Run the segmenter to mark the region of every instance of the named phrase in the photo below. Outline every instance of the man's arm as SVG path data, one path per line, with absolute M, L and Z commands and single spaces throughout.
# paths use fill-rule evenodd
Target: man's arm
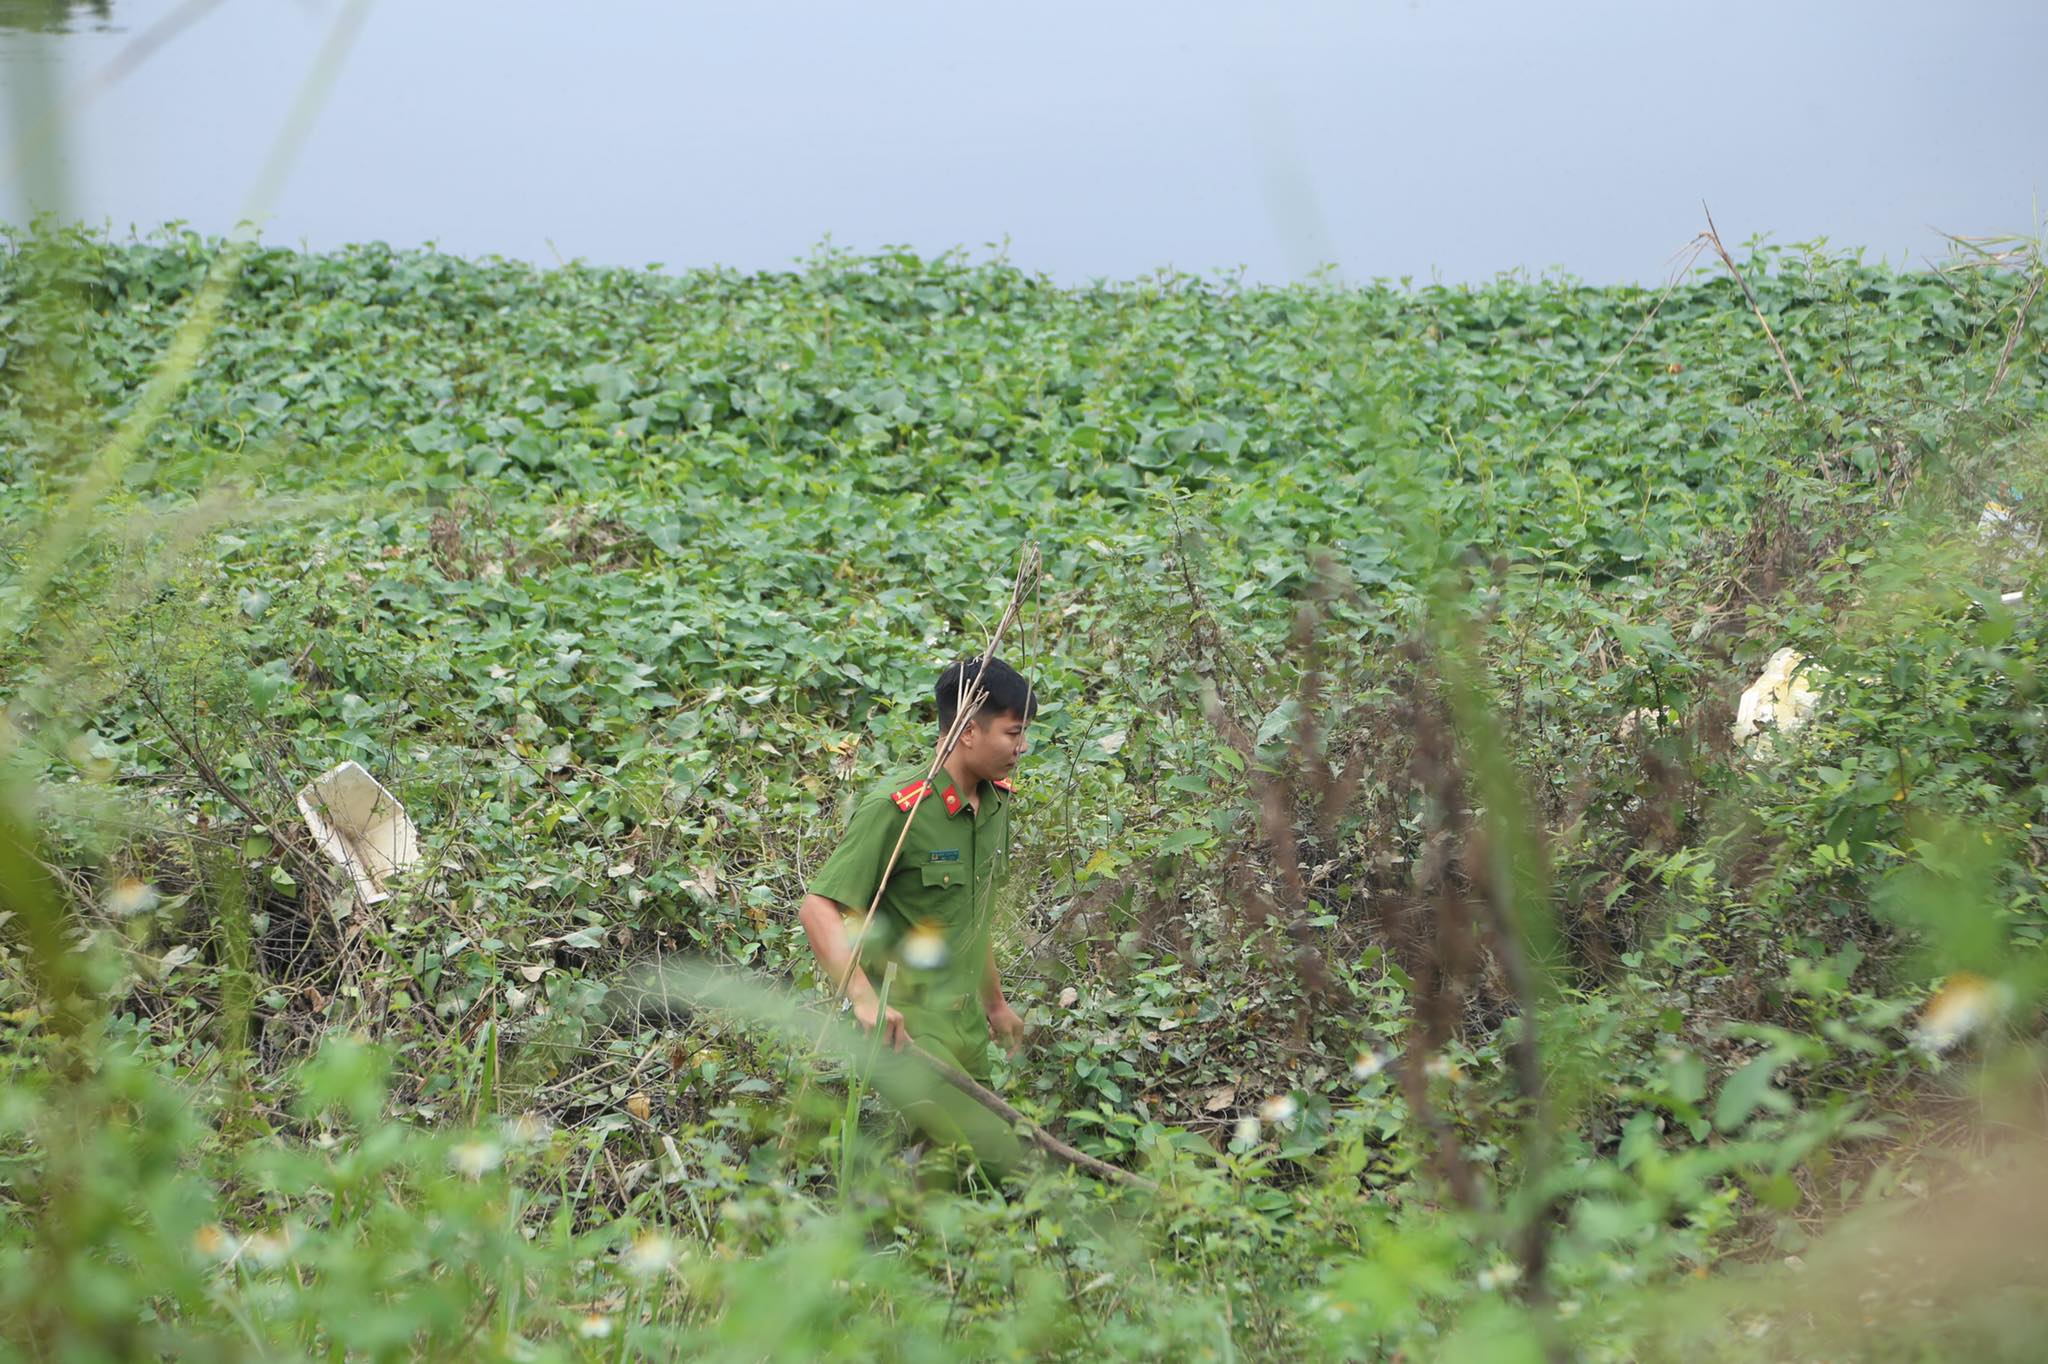
M 865 974 L 854 961 L 852 948 L 843 919 L 850 911 L 832 899 L 813 893 L 805 895 L 798 916 L 827 983 L 836 986 L 844 978 L 844 996 L 851 1000 L 856 1018 L 864 1029 L 874 1030 L 881 1002 Z M 892 1049 L 900 1051 L 910 1040 L 900 1011 L 892 1007 L 886 1010 L 886 1037 Z
M 1025 1029 L 1024 1021 L 1009 1004 L 1003 992 L 992 946 L 988 950 L 980 987 L 981 1003 L 992 1034 L 1002 1045 L 1013 1050 L 1022 1042 Z

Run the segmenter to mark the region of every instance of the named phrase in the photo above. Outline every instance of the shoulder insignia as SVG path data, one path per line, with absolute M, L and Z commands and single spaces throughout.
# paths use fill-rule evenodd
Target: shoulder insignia
M 1006 792 L 1013 793 L 1015 788 L 1009 780 L 1005 779 L 992 779 L 991 784 L 996 788 Z
M 891 798 L 900 809 L 906 812 L 912 811 L 922 798 L 930 792 L 930 785 L 928 781 L 918 780 L 893 793 Z
M 958 812 L 962 805 L 962 800 L 954 786 L 950 785 L 940 794 L 949 815 Z

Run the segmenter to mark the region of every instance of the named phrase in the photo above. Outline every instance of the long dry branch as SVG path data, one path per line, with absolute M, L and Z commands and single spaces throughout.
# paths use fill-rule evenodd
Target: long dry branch
M 152 687 L 146 683 L 138 688 L 137 695 L 190 764 L 202 784 L 241 813 L 253 828 L 267 829 L 274 835 L 277 845 L 306 880 L 308 906 L 316 903 L 314 897 L 331 894 L 333 888 L 324 868 L 302 845 L 298 832 L 290 825 L 266 818 L 247 798 L 230 784 L 208 758 L 195 735 L 187 735 L 170 717 Z
M 1759 322 L 1767 339 L 1776 353 L 1796 399 L 1803 405 L 1807 402 L 1806 396 L 1793 371 L 1785 352 L 1766 319 L 1755 295 L 1732 256 L 1725 247 L 1711 216 L 1703 201 L 1708 224 L 1707 230 L 1703 235 L 1713 246 L 1727 268 L 1736 280 Z
M 1542 442 L 1546 445 L 1559 429 L 1574 416 L 1601 386 L 1655 319 L 1665 302 L 1688 275 L 1699 255 L 1709 243 L 1703 233 L 1690 243 L 1691 254 L 1671 272 L 1664 288 L 1648 312 L 1613 356 L 1563 415 L 1546 432 Z
M 2005 379 L 2015 348 L 2025 329 L 2029 310 L 2042 286 L 2044 275 L 2048 275 L 2048 271 L 2038 268 L 2034 272 L 2029 288 L 2019 304 L 2016 321 L 2009 333 L 2001 354 L 1999 365 L 1986 395 L 1986 401 L 1994 397 Z
M 958 1068 L 913 1042 L 912 1050 L 944 1080 L 1023 1132 L 1033 1145 L 1057 1159 L 1104 1180 L 1156 1192 L 1158 1187 L 1155 1182 L 1086 1154 L 1070 1146 L 1030 1120 L 996 1094 Z

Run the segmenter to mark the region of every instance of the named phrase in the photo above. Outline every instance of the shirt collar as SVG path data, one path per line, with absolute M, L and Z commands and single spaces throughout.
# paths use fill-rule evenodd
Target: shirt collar
M 950 776 L 942 770 L 933 783 L 932 793 L 949 816 L 971 811 L 972 807 L 967 798 Z M 1014 791 L 1009 781 L 984 781 L 981 785 L 984 799 L 992 799 L 999 805 L 1003 804 Z

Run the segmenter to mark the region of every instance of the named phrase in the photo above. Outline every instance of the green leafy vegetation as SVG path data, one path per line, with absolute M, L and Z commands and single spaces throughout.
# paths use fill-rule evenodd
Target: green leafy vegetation
M 0 271 L 0 694 L 6 702 L 0 999 L 0 1348 L 27 1358 L 1331 1358 L 2030 1358 L 2048 1198 L 2039 1113 L 2048 803 L 2040 706 L 2043 326 L 2031 251 L 1905 274 L 1814 251 L 1759 251 L 1742 266 L 1803 396 L 1726 274 L 1659 291 L 1508 278 L 1487 286 L 1246 288 L 1176 276 L 1068 290 L 992 261 L 822 255 L 786 275 L 551 269 L 365 246 L 327 255 L 252 249 L 201 327 L 217 242 L 17 234 Z M 924 1190 L 850 1043 L 815 1047 L 825 1012 L 794 910 L 857 790 L 930 747 L 930 678 L 994 626 L 1027 541 L 1045 570 L 1004 653 L 1043 688 L 1000 957 L 1035 1039 L 996 1076 L 1010 1103 L 1157 1188 L 1106 1185 L 1064 1168 Z M 303 834 L 292 792 L 344 759 L 377 774 L 420 825 L 424 860 L 364 906 Z M 1735 744 L 1735 698 L 1781 646 L 1799 649 L 1821 700 L 1806 727 Z

